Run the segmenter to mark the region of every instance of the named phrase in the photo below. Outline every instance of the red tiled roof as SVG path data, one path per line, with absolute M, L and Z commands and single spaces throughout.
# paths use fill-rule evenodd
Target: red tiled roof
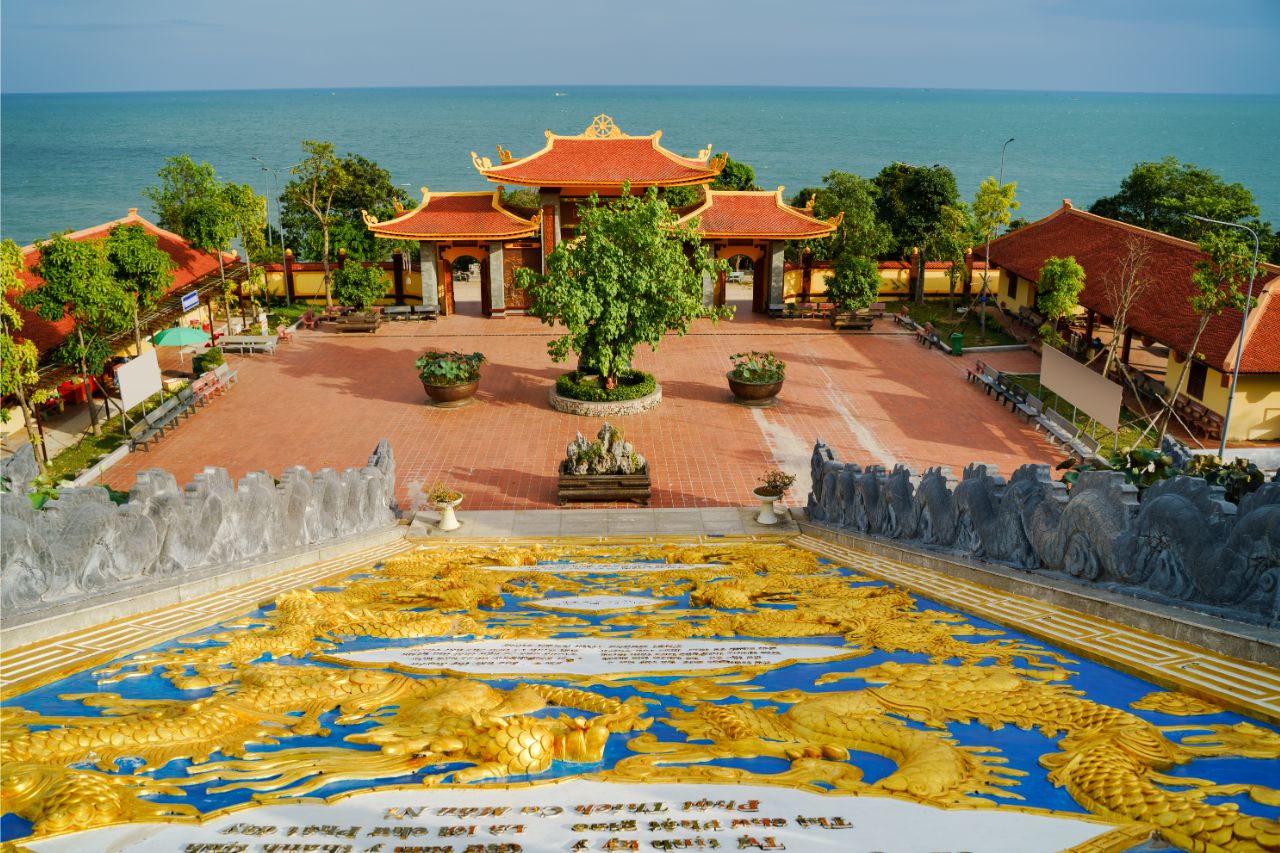
M 137 214 L 136 209 L 130 209 L 125 217 L 68 234 L 67 238 L 75 241 L 104 239 L 115 225 L 138 225 L 157 238 L 157 246 L 171 256 L 176 265 L 173 281 L 166 294 L 174 292 L 219 269 L 217 255 L 194 248 L 182 236 L 161 228 Z M 32 341 L 42 355 L 60 345 L 74 327 L 74 322 L 68 317 L 54 323 L 47 321 L 30 311 L 19 309 L 23 322 L 20 336 Z M 42 279 L 30 270 L 41 260 L 38 243 L 23 247 L 23 269 L 20 276 L 30 290 L 42 283 Z M 225 253 L 224 259 L 229 260 L 238 257 L 233 253 Z
M 364 213 L 366 225 L 375 236 L 392 239 L 510 239 L 532 235 L 537 231 L 537 217 L 531 220 L 519 217 L 503 207 L 501 201 L 501 186 L 491 192 L 452 192 L 432 193 L 423 186 L 423 201 L 418 207 L 395 218 L 381 223 Z
M 783 188 L 779 187 L 776 191 L 721 191 L 707 190 L 706 202 L 679 220 L 684 224 L 698 218 L 700 234 L 707 239 L 738 237 L 781 239 L 803 239 L 828 236 L 836 230 L 839 220 L 829 221 L 815 218 L 811 213 L 786 205 L 782 199 Z
M 629 136 L 622 133 L 607 115 L 597 116 L 587 131 L 577 136 L 560 136 L 546 130 L 547 143 L 542 150 L 522 158 L 513 159 L 499 146 L 500 164 L 495 166 L 489 158 L 480 158 L 472 151 L 473 163 L 479 172 L 493 182 L 543 187 L 570 187 L 619 186 L 627 181 L 636 187 L 705 184 L 719 175 L 725 161 L 723 157 L 710 158 L 710 145 L 695 158 L 685 158 L 660 146 L 661 130 L 647 136 Z
M 1129 310 L 1128 323 L 1136 333 L 1149 336 L 1185 354 L 1193 342 L 1199 319 L 1187 302 L 1194 290 L 1191 278 L 1196 263 L 1206 257 L 1196 244 L 1075 209 L 1067 204 L 1048 216 L 993 241 L 989 249 L 992 264 L 1035 282 L 1047 258 L 1073 256 L 1086 272 L 1085 288 L 1080 295 L 1080 305 L 1110 318 L 1115 312 L 1106 292 L 1106 282 L 1119 271 L 1129 237 L 1139 238 L 1150 252 L 1145 268 L 1154 281 Z M 1241 372 L 1280 372 L 1280 305 L 1270 298 L 1252 312 Z M 1196 348 L 1214 368 L 1230 370 L 1234 363 L 1234 350 L 1241 324 L 1241 312 L 1230 310 L 1210 319 Z M 1265 289 L 1280 289 L 1280 267 L 1266 264 L 1254 286 L 1255 297 Z

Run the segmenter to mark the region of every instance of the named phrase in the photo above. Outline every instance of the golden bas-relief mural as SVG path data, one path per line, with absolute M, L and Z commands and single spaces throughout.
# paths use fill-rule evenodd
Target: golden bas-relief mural
M 325 587 L 289 592 L 238 619 L 5 698 L 0 717 L 4 850 L 464 851 L 741 849 L 942 850 L 913 846 L 913 827 L 955 818 L 943 838 L 1005 839 L 1005 849 L 1280 851 L 1280 732 L 1215 705 L 1063 653 L 785 544 L 418 549 Z M 1071 827 L 1061 838 L 1018 824 L 1000 829 L 1005 818 Z M 876 821 L 897 823 L 888 836 L 864 835 Z

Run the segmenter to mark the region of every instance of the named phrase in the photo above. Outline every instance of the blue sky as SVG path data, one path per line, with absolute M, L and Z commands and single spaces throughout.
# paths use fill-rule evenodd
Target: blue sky
M 433 0 L 185 0 L 5 0 L 0 35 L 0 86 L 6 92 L 110 91 L 319 87 L 602 84 L 799 85 L 1108 91 L 1280 93 L 1280 0 L 726 0 L 707 2 L 654 0 L 488 0 L 482 3 Z

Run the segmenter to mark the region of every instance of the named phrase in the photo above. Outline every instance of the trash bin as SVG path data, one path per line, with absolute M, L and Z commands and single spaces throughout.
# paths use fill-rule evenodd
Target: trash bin
M 964 334 L 961 332 L 953 332 L 950 336 L 951 351 L 954 356 L 958 356 L 962 355 L 962 347 L 964 338 Z

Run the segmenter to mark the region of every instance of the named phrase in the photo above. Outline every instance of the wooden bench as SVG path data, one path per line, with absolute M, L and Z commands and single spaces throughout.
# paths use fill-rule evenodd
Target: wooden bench
M 386 307 L 383 313 L 389 321 L 394 320 L 407 320 L 412 318 L 413 310 L 413 306 L 407 305 L 392 305 Z
M 238 382 L 238 371 L 233 370 L 229 364 L 224 363 L 216 368 L 213 372 L 218 386 L 220 390 L 224 390 Z
M 848 311 L 833 311 L 830 315 L 830 322 L 832 327 L 837 330 L 869 330 L 873 328 L 874 319 L 871 315 Z
M 412 306 L 412 318 L 417 319 L 436 320 L 439 310 L 437 306 L 421 305 Z
M 984 361 L 978 359 L 973 368 L 966 368 L 967 377 L 967 381 L 971 383 L 980 382 L 985 382 L 987 366 Z
M 304 329 L 311 330 L 315 329 L 318 319 L 313 310 L 308 309 L 302 316 L 300 319 L 301 324 Z
M 337 318 L 334 322 L 335 330 L 341 333 L 356 332 L 376 332 L 382 322 L 376 314 L 369 315 L 355 315 Z
M 253 353 L 266 353 L 274 355 L 278 342 L 278 335 L 239 335 L 239 336 L 225 336 L 220 343 L 221 348 L 226 352 Z
M 1046 432 L 1074 455 L 1079 456 L 1083 461 L 1096 456 L 1098 448 L 1098 443 L 1090 437 L 1081 434 L 1075 425 L 1054 409 L 1044 409 L 1038 421 L 1045 427 Z
M 927 321 L 921 326 L 916 327 L 915 331 L 918 343 L 930 347 L 935 347 L 945 352 L 947 348 L 942 341 L 932 323 Z

